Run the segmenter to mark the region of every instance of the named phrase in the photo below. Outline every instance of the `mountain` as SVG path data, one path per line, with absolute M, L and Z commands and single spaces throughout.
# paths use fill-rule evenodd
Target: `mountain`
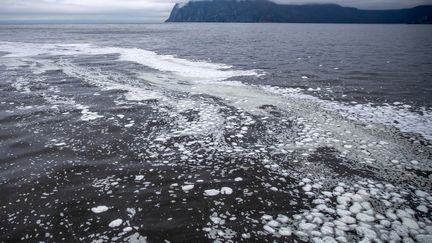
M 269 22 L 292 23 L 383 23 L 432 24 L 432 5 L 425 5 L 407 9 L 387 10 L 362 10 L 350 7 L 344 7 L 334 4 L 317 4 L 295 5 L 284 5 L 265 0 L 210 0 L 206 1 L 191 1 L 185 4 L 176 4 L 166 22 Z

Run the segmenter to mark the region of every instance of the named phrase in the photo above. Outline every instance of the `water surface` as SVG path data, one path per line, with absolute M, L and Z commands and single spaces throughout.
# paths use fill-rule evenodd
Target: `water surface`
M 383 241 L 413 240 L 426 242 L 432 237 L 431 198 L 432 80 L 432 31 L 427 25 L 325 25 L 303 24 L 155 24 L 143 25 L 0 25 L 0 195 L 0 241 L 134 242 L 237 241 L 312 241 L 335 239 L 340 242 L 379 239 Z

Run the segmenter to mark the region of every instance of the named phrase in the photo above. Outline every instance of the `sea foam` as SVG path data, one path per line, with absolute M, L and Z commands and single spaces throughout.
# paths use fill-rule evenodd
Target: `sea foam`
M 101 47 L 96 46 L 89 44 L 45 44 L 23 43 L 0 42 L 0 51 L 7 52 L 4 57 L 33 57 L 41 55 L 63 56 L 74 55 L 92 55 L 115 54 L 119 54 L 119 60 L 132 62 L 140 64 L 162 72 L 167 72 L 172 73 L 184 79 L 195 81 L 220 81 L 239 76 L 257 76 L 260 74 L 255 70 L 234 70 L 231 66 L 224 64 L 205 62 L 207 61 L 193 61 L 181 58 L 171 55 L 160 55 L 155 52 L 137 48 Z

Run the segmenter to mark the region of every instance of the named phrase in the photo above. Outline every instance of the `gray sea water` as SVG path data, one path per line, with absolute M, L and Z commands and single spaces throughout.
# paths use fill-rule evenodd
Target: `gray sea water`
M 102 25 L 0 25 L 0 215 L 0 242 L 196 242 L 328 241 L 353 242 L 362 240 L 431 242 L 432 238 L 431 154 L 432 148 L 432 28 L 420 25 L 234 24 L 166 24 Z

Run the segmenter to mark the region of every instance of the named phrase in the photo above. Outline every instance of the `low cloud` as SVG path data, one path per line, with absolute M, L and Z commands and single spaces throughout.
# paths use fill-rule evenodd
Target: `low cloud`
M 408 8 L 420 5 L 432 4 L 432 0 L 272 0 L 275 2 L 286 4 L 293 4 L 316 3 L 333 3 L 338 4 L 343 6 L 354 7 L 365 9 L 393 9 Z

